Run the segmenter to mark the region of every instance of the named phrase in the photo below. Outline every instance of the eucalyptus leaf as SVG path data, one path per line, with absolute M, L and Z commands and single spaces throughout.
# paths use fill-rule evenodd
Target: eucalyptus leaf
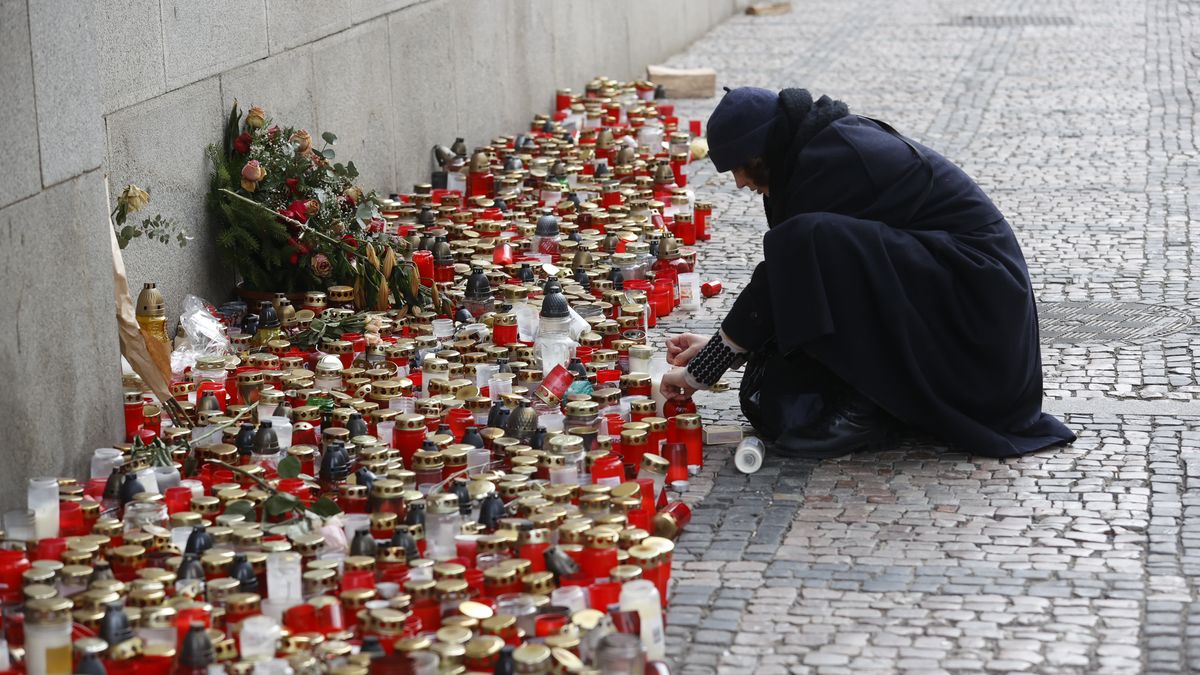
M 317 515 L 326 518 L 342 513 L 342 511 L 336 503 L 327 497 L 321 497 L 307 509 Z
M 328 160 L 335 159 L 335 151 L 332 149 L 325 149 L 320 151 L 321 156 Z
M 327 143 L 331 144 L 331 145 L 336 143 L 337 137 L 334 133 L 326 131 L 321 134 L 322 139 Z
M 301 462 L 295 456 L 289 455 L 279 462 L 277 469 L 278 476 L 281 478 L 295 478 L 299 476 L 302 468 Z
M 370 203 L 364 201 L 364 202 L 358 205 L 356 212 L 356 218 L 365 222 L 370 220 L 373 215 L 373 208 Z

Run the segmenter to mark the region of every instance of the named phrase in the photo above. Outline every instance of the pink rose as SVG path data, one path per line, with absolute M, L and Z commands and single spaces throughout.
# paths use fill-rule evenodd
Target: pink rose
M 262 180 L 266 175 L 266 170 L 263 168 L 258 160 L 251 160 L 246 163 L 242 170 L 242 177 L 248 180 L 256 182 Z
M 241 174 L 241 187 L 248 192 L 254 192 L 257 186 L 257 183 L 265 177 L 267 172 L 260 164 L 259 160 L 249 160 L 243 168 Z

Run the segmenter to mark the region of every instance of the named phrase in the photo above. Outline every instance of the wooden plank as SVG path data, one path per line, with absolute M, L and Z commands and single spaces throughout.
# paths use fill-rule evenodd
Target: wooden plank
M 710 98 L 715 95 L 716 81 L 716 73 L 714 69 L 710 68 L 678 69 L 659 65 L 649 65 L 647 69 L 648 79 L 655 83 L 664 87 L 668 98 L 678 99 L 693 98 Z
M 755 16 L 765 16 L 780 15 L 790 13 L 792 9 L 792 2 L 773 2 L 771 3 L 761 3 L 752 5 L 747 8 L 745 14 Z

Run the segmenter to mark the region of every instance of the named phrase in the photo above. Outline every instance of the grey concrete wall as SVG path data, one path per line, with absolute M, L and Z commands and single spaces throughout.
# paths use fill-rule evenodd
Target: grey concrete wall
M 163 290 L 170 313 L 177 313 L 185 293 L 195 292 L 215 301 L 227 298 L 236 279 L 219 262 L 204 204 L 209 179 L 204 147 L 217 141 L 231 102 L 262 106 L 280 122 L 339 134 L 339 158 L 352 158 L 361 169 L 363 186 L 388 193 L 428 179 L 430 147 L 462 135 L 470 147 L 525 127 L 533 113 L 547 111 L 556 87 L 579 88 L 597 73 L 623 79 L 641 77 L 647 64 L 664 59 L 746 4 L 741 0 L 192 0 L 0 0 L 0 128 L 9 160 L 0 180 L 0 253 L 4 293 L 0 295 L 0 406 L 10 423 L 0 454 L 0 509 L 22 504 L 26 477 L 38 474 L 82 475 L 90 449 L 111 444 L 120 426 L 120 386 L 107 227 L 108 199 L 131 181 L 151 191 L 149 211 L 178 219 L 195 239 L 186 249 L 136 241 L 124 253 L 132 290 L 151 280 Z
M 23 506 L 26 478 L 36 475 L 82 475 L 91 449 L 113 443 L 111 432 L 121 424 L 121 394 L 104 177 L 104 139 L 99 86 L 94 76 L 96 51 L 91 8 L 69 0 L 0 0 L 0 115 L 0 135 L 8 145 L 4 172 L 0 177 L 0 279 L 5 290 L 0 296 L 0 404 L 6 423 L 6 438 L 0 449 L 0 509 Z
M 151 209 L 182 221 L 196 239 L 184 250 L 136 240 L 125 252 L 132 289 L 156 281 L 174 313 L 186 292 L 197 292 L 215 301 L 227 297 L 235 280 L 217 258 L 203 201 L 208 179 L 203 147 L 218 140 L 223 115 L 235 99 L 245 107 L 259 104 L 280 122 L 338 134 L 338 158 L 352 158 L 363 174 L 362 185 L 383 192 L 402 191 L 428 179 L 430 147 L 463 136 L 470 147 L 525 127 L 533 113 L 547 111 L 556 87 L 579 89 L 597 73 L 623 79 L 644 76 L 645 66 L 678 51 L 745 4 L 745 0 L 171 0 L 108 0 L 97 4 L 96 33 L 111 37 L 100 44 L 99 88 L 105 127 L 107 181 L 114 194 L 130 181 L 151 190 Z

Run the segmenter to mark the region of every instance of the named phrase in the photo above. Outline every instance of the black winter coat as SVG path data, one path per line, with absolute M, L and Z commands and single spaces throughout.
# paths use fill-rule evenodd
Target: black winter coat
M 1037 315 L 1027 267 L 1016 238 L 1000 212 L 972 179 L 942 156 L 866 118 L 850 115 L 832 122 L 801 144 L 793 143 L 786 162 L 772 162 L 772 196 L 765 200 L 770 228 L 764 238 L 764 257 L 723 323 L 722 329 L 735 343 L 755 351 L 769 344 L 791 359 L 814 361 L 843 383 L 866 396 L 902 422 L 935 435 L 971 453 L 998 457 L 1020 455 L 1076 438 L 1060 421 L 1041 412 L 1042 382 Z M 774 404 L 784 426 L 804 422 L 812 415 L 811 398 L 792 399 L 786 393 Z M 812 391 L 815 382 L 794 382 L 797 391 Z

